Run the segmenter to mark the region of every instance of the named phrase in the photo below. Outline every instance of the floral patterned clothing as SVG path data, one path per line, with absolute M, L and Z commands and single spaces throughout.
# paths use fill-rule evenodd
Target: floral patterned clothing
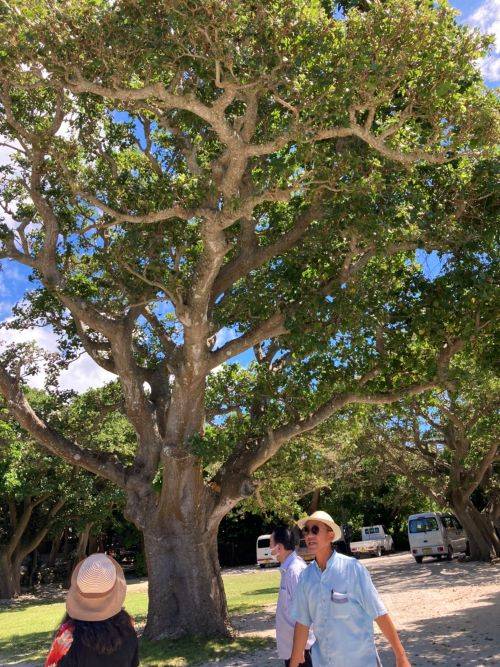
M 63 624 L 62 624 L 53 642 L 45 663 L 45 667 L 56 667 L 60 661 L 68 652 L 73 642 L 73 624 L 69 621 Z

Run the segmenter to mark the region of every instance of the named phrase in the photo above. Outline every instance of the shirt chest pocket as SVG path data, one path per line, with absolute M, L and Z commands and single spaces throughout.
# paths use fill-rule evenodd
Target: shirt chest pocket
M 349 597 L 347 593 L 338 592 L 332 589 L 330 593 L 330 603 L 331 611 L 332 615 L 336 618 L 347 618 L 350 614 L 351 609 L 351 605 Z

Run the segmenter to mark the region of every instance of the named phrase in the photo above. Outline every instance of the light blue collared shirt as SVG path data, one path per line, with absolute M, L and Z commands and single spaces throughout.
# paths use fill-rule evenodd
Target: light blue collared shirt
M 292 552 L 282 564 L 280 568 L 281 576 L 280 588 L 276 611 L 276 634 L 278 657 L 284 660 L 290 659 L 293 646 L 293 639 L 295 624 L 290 615 L 293 596 L 301 574 L 308 567 L 302 558 L 298 556 L 296 552 Z M 310 630 L 306 649 L 309 649 L 314 641 L 314 635 Z
M 366 568 L 356 559 L 334 552 L 323 572 L 315 561 L 301 574 L 295 593 L 291 615 L 294 620 L 306 626 L 313 626 L 316 641 L 311 650 L 311 654 L 314 667 L 374 667 L 380 664 L 374 642 L 373 623 L 374 619 L 387 613 L 385 608 Z

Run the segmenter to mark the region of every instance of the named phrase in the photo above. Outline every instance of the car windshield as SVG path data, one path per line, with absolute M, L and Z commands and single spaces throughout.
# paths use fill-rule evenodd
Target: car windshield
M 411 519 L 409 522 L 409 533 L 423 533 L 438 530 L 438 526 L 437 521 L 434 517 L 420 517 L 422 518 Z

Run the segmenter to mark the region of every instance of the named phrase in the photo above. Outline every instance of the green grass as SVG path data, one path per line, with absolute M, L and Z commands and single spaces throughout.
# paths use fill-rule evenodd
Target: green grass
M 0 665 L 5 661 L 37 661 L 45 658 L 53 633 L 64 614 L 64 603 L 45 602 L 41 604 L 20 604 L 15 608 L 0 609 Z M 149 667 L 185 667 L 243 652 L 253 651 L 268 644 L 269 640 L 256 637 L 240 637 L 232 640 L 222 641 L 214 641 L 201 638 L 192 638 L 175 641 L 165 641 L 158 643 L 141 641 L 141 665 Z M 267 572 L 256 571 L 250 574 L 235 574 L 223 576 L 230 615 L 240 615 L 256 611 L 276 601 L 279 579 L 279 571 Z M 127 594 L 126 607 L 138 624 L 145 621 L 147 610 L 147 593 L 134 591 Z

